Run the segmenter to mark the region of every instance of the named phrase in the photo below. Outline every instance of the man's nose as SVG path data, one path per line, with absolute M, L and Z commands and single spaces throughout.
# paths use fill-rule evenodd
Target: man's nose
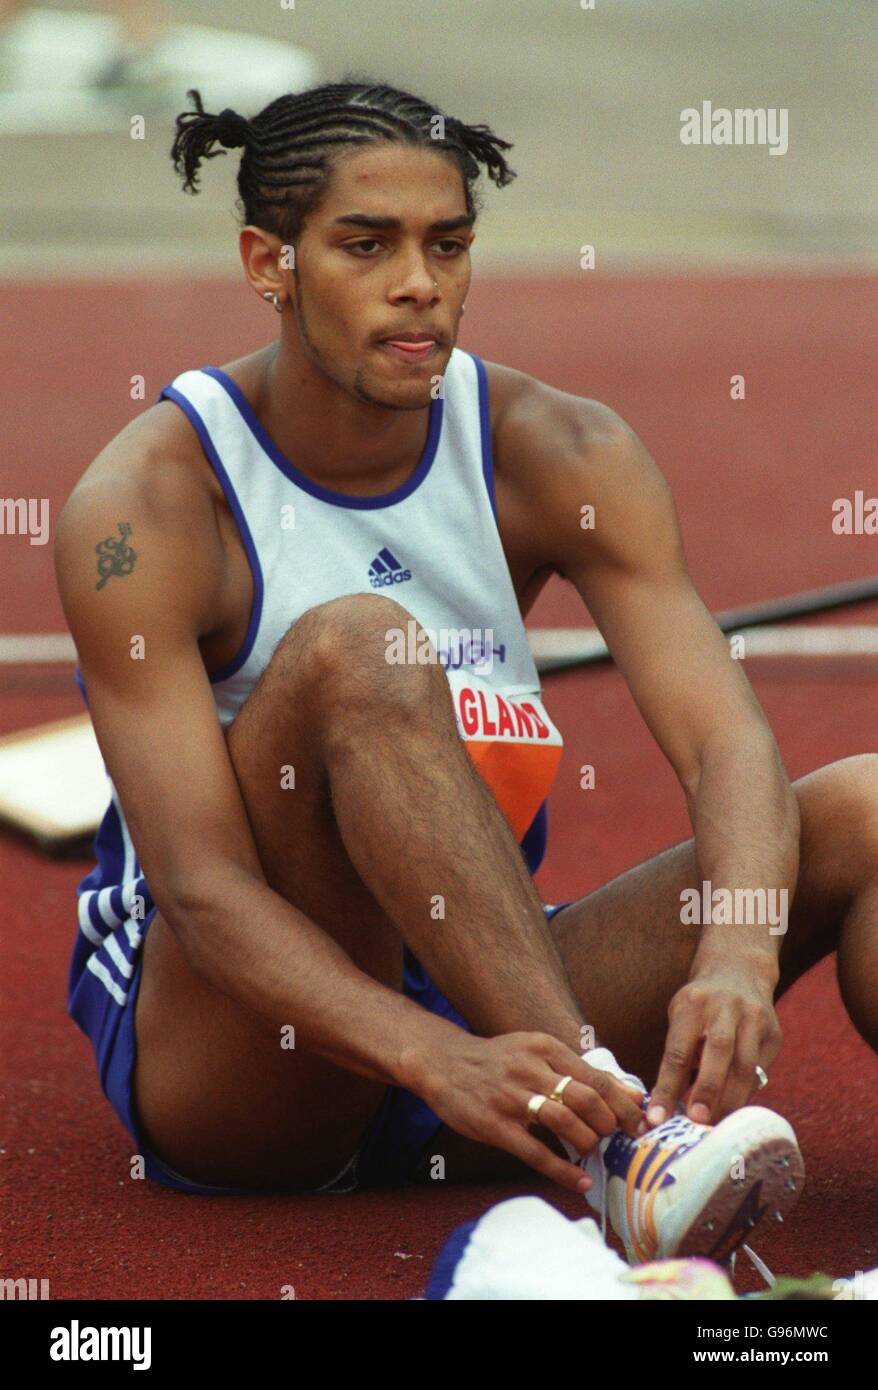
M 420 258 L 410 262 L 396 283 L 396 287 L 392 294 L 392 298 L 414 298 L 420 300 L 430 300 L 438 291 L 438 284 L 428 265 Z

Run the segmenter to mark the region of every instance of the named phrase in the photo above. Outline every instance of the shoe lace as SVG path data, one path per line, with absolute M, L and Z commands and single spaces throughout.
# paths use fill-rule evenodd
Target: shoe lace
M 605 1245 L 607 1238 L 608 1212 L 608 1185 L 609 1181 L 603 1160 L 605 1152 L 614 1135 L 603 1137 L 594 1155 L 598 1161 L 587 1165 L 589 1174 L 592 1178 L 592 1187 L 590 1195 L 599 1203 L 601 1223 L 601 1234 Z M 685 1115 L 685 1106 L 680 1102 L 676 1107 L 673 1120 Z M 648 1107 L 650 1096 L 646 1094 L 642 1106 L 644 1113 Z M 585 1160 L 582 1167 L 586 1167 Z M 666 1120 L 665 1127 L 669 1124 Z
M 583 1162 L 583 1168 L 587 1170 L 592 1179 L 592 1188 L 589 1195 L 599 1204 L 601 1224 L 601 1237 L 606 1246 L 607 1240 L 608 1203 L 608 1180 L 603 1160 L 603 1154 L 612 1136 L 606 1136 L 600 1142 L 597 1152 L 597 1162 Z
M 746 1243 L 742 1243 L 741 1248 L 746 1254 L 757 1271 L 763 1278 L 769 1287 L 773 1287 L 777 1281 L 765 1263 Z M 737 1250 L 730 1257 L 730 1272 L 734 1279 Z

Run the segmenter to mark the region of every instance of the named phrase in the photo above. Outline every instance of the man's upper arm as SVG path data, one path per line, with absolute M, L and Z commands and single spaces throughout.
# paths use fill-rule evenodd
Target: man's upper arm
M 638 436 L 615 412 L 597 403 L 566 396 L 567 424 L 555 463 L 544 467 L 542 514 L 555 568 L 577 587 L 628 684 L 648 726 L 687 790 L 697 781 L 704 747 L 713 734 L 758 723 L 767 730 L 763 712 L 720 630 L 693 587 L 686 564 L 677 513 L 668 484 Z
M 219 549 L 207 494 L 181 475 L 158 472 L 148 485 L 135 479 L 80 485 L 59 516 L 55 547 L 56 573 L 65 614 L 76 645 L 92 721 L 108 772 L 118 793 L 140 863 L 158 907 L 167 915 L 198 899 L 214 866 L 233 864 L 262 879 L 262 871 L 198 644 L 199 635 L 208 630 L 219 579 Z M 137 556 L 128 574 L 113 574 L 99 587 L 96 547 L 105 537 L 118 537 L 120 521 L 132 526 L 127 541 Z

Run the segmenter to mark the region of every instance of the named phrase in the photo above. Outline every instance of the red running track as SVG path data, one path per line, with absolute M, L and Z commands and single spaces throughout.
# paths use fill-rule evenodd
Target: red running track
M 471 291 L 462 346 L 613 406 L 638 430 L 674 487 L 695 585 L 714 609 L 876 572 L 875 539 L 835 536 L 830 527 L 832 501 L 869 486 L 878 344 L 872 286 L 854 277 L 590 279 L 493 281 Z M 66 971 L 75 928 L 74 888 L 91 861 L 52 862 L 12 835 L 0 836 L 0 872 L 6 888 L 2 941 L 3 1171 L 7 1227 L 3 1275 L 50 1277 L 52 1298 L 274 1298 L 290 1283 L 299 1298 L 406 1298 L 421 1295 L 432 1259 L 452 1228 L 506 1197 L 533 1190 L 574 1216 L 584 1212 L 580 1201 L 543 1182 L 364 1193 L 349 1197 L 196 1198 L 128 1179 L 129 1139 L 101 1094 L 89 1045 L 65 1014 Z M 54 515 L 96 451 L 144 405 L 128 398 L 130 376 L 145 375 L 147 404 L 185 367 L 224 363 L 261 345 L 274 328 L 243 285 L 167 283 L 76 284 L 0 290 L 6 332 L 0 363 L 8 392 L 2 494 L 50 497 Z M 828 959 L 805 977 L 779 1006 L 786 1041 L 763 1098 L 794 1123 L 808 1167 L 805 1193 L 787 1225 L 761 1233 L 755 1247 L 775 1272 L 844 1274 L 878 1265 L 878 1060 L 847 1021 Z M 537 883 L 546 901 L 575 897 L 690 833 L 680 792 L 615 670 L 548 677 L 546 703 L 565 733 L 566 751 L 550 806 L 550 849 Z M 875 665 L 762 662 L 749 670 L 793 778 L 834 759 L 875 748 Z M 62 625 L 49 548 L 6 536 L 4 630 L 58 630 Z M 0 700 L 0 733 L 81 711 L 71 676 L 30 685 L 8 675 Z M 537 625 L 576 624 L 586 620 L 571 590 L 557 583 L 531 615 Z M 575 772 L 584 761 L 596 764 L 598 787 L 584 798 Z M 731 374 L 746 377 L 746 401 L 729 400 Z M 758 1288 L 761 1281 L 747 1270 L 738 1287 Z M 878 622 L 875 606 L 855 619 Z

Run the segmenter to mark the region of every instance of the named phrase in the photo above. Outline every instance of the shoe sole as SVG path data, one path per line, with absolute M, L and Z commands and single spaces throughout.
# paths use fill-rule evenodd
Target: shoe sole
M 733 1179 L 729 1174 L 728 1149 L 724 1162 L 726 1176 L 716 1183 L 695 1217 L 689 1221 L 681 1236 L 664 1256 L 708 1258 L 719 1264 L 727 1264 L 734 1253 L 766 1216 L 782 1221 L 797 1201 L 803 1187 L 805 1172 L 803 1160 L 791 1127 L 773 1112 L 765 1111 L 770 1118 L 767 1132 L 752 1131 L 744 1137 L 734 1157 L 742 1159 L 746 1176 Z

